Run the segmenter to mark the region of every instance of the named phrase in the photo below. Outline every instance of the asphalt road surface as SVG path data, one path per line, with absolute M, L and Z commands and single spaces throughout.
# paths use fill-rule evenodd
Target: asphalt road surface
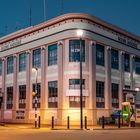
M 4 127 L 0 127 L 0 140 L 140 140 L 140 129 L 136 129 L 118 130 L 58 130 L 40 129 L 32 129 L 20 128 Z

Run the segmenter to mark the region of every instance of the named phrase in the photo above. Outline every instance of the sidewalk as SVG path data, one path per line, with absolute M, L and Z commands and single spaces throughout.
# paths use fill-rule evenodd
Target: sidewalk
M 121 126 L 119 129 L 117 125 L 105 125 L 103 129 L 101 125 L 91 126 L 87 126 L 87 129 L 83 128 L 85 130 L 118 130 L 123 129 L 121 130 L 132 129 L 140 129 L 140 124 L 138 125 L 134 126 L 136 127 Z M 0 129 L 7 128 L 21 129 L 38 129 L 40 128 L 35 128 L 34 125 L 35 124 L 9 124 L 5 123 L 4 125 L 4 123 L 0 123 Z M 74 126 L 70 126 L 70 127 L 71 128 L 67 129 L 67 126 L 54 126 L 54 128 L 52 129 L 51 126 L 43 125 L 42 124 L 40 129 L 53 130 L 77 130 L 81 130 L 79 126 L 75 127 Z

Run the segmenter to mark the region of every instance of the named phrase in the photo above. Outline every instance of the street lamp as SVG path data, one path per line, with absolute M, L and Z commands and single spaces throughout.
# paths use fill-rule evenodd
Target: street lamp
M 34 98 L 35 96 L 35 128 L 37 128 L 37 81 L 38 73 L 38 69 L 34 67 L 33 69 L 32 67 L 32 71 L 36 73 L 35 78 L 35 93 Z
M 83 30 L 77 30 L 77 36 L 79 37 L 80 49 L 80 128 L 83 129 L 83 107 L 82 100 L 83 96 L 82 89 L 82 56 L 83 58 L 82 53 L 82 42 Z

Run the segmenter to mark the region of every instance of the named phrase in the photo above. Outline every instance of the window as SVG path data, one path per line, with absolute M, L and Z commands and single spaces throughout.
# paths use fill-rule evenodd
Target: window
M 115 108 L 119 108 L 119 85 L 114 83 L 112 83 L 112 107 Z
M 33 104 L 32 105 L 34 109 L 35 107 L 35 96 L 37 96 L 37 104 L 37 108 L 40 108 L 40 104 L 41 92 L 41 87 L 40 83 L 36 83 L 38 84 L 33 84 L 32 87 L 32 91 L 36 93 L 36 87 L 37 89 L 37 95 L 36 94 L 33 98 Z
M 57 81 L 52 81 L 48 82 L 48 107 L 51 108 L 57 108 L 58 96 L 58 90 Z
M 26 106 L 26 101 L 25 103 L 26 97 L 26 85 L 20 85 L 19 88 L 19 108 L 25 108 Z
M 136 74 L 140 74 L 140 58 L 136 57 L 135 60 L 135 70 Z
M 69 79 L 69 89 L 80 89 L 80 79 Z M 85 79 L 83 79 L 82 82 L 82 88 L 85 89 Z
M 96 81 L 96 107 L 99 108 L 104 108 L 105 106 L 104 92 L 104 82 L 98 81 Z
M 39 48 L 40 49 L 33 50 L 33 54 L 32 65 L 34 68 L 40 68 L 41 66 L 41 49 Z
M 7 58 L 7 74 L 9 74 L 13 73 L 13 69 L 14 61 L 13 56 L 11 56 Z
M 0 60 L 0 75 L 2 75 L 2 60 Z
M 2 88 L 0 88 L 0 108 L 1 110 L 3 99 L 3 97 Z
M 111 51 L 111 68 L 115 69 L 119 69 L 119 62 L 118 51 L 113 49 Z
M 57 44 L 53 44 L 53 45 L 48 46 L 48 66 L 55 65 L 57 64 L 57 52 L 58 54 L 57 49 Z
M 130 58 L 129 54 L 125 54 L 124 57 L 124 68 L 125 72 L 130 72 Z
M 13 105 L 13 87 L 7 87 L 7 109 L 12 109 Z
M 80 105 L 80 96 L 69 96 L 69 107 L 78 107 L 79 109 Z M 82 102 L 82 106 L 85 107 L 85 97 L 83 95 Z
M 104 66 L 104 46 L 97 44 L 96 47 L 96 64 L 99 65 Z
M 69 43 L 69 62 L 80 62 L 80 40 L 70 40 Z M 82 62 L 85 62 L 85 41 L 83 40 L 81 41 L 82 49 Z
M 130 89 L 130 85 L 125 85 L 125 89 Z
M 26 53 L 23 53 L 19 55 L 19 72 L 27 70 L 26 69 Z

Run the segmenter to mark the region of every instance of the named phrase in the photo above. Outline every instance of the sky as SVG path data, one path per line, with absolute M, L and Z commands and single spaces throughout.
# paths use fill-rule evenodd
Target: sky
M 140 36 L 140 0 L 49 0 L 45 0 L 46 6 L 45 15 L 46 13 L 46 21 L 53 18 L 66 13 L 85 13 L 93 15 L 112 24 L 116 25 L 122 28 L 139 36 Z M 33 26 L 42 22 L 44 22 L 44 10 L 43 6 L 44 0 L 0 0 L 0 37 L 4 36 L 5 35 L 30 26 L 29 14 L 30 8 L 31 6 L 32 23 L 31 21 L 32 26 Z

